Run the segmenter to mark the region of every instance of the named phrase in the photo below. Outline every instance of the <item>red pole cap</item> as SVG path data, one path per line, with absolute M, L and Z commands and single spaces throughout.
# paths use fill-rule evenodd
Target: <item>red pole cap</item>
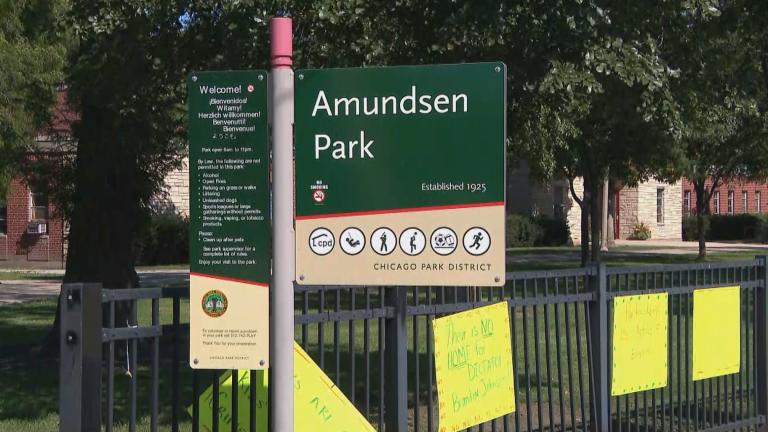
M 292 66 L 292 19 L 289 17 L 273 17 L 270 22 L 271 59 L 272 65 L 275 68 Z

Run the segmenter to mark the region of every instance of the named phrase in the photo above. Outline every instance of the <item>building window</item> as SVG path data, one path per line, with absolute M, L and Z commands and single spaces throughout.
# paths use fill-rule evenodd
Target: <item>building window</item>
M 743 207 L 742 212 L 744 213 L 748 213 L 748 191 L 743 191 L 742 194 L 742 203 Z
M 691 214 L 691 191 L 687 189 L 684 193 L 683 201 L 684 211 L 686 216 Z
M 657 191 L 656 203 L 657 221 L 658 224 L 664 224 L 664 188 L 658 188 Z
M 727 213 L 731 215 L 734 214 L 735 197 L 735 193 L 731 190 L 732 191 L 728 191 L 727 200 Z
M 49 215 L 48 196 L 45 192 L 35 191 L 31 191 L 31 197 L 30 220 L 33 221 L 47 221 Z
M 757 213 L 761 213 L 762 212 L 761 199 L 761 191 L 755 191 L 755 209 Z
M 720 192 L 715 190 L 714 195 L 714 214 L 720 214 Z
M 0 235 L 8 234 L 7 233 L 7 207 L 4 203 L 0 203 Z

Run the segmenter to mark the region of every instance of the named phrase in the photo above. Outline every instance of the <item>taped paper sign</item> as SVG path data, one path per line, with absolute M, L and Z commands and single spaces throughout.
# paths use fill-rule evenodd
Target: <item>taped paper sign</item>
M 611 395 L 615 396 L 667 386 L 668 369 L 667 358 L 668 334 L 668 293 L 625 296 L 615 297 L 613 301 L 612 356 L 612 376 Z
M 295 379 L 294 412 L 294 431 L 299 432 L 331 431 L 340 432 L 375 432 L 375 430 L 347 398 L 299 345 L 294 343 L 294 375 Z
M 738 373 L 740 369 L 740 327 L 741 317 L 740 286 L 695 290 L 693 294 L 693 376 L 693 380 L 700 380 L 728 374 Z
M 468 311 L 433 320 L 436 374 L 439 411 L 439 432 L 459 431 L 515 411 L 515 396 L 513 364 L 511 346 L 509 312 L 507 302 L 497 304 Z
M 335 431 L 333 432 L 375 432 L 375 430 L 346 397 L 298 344 L 294 343 L 294 432 Z M 231 403 L 232 382 L 230 373 L 225 373 L 220 379 L 219 407 L 219 431 L 231 431 Z M 238 376 L 238 430 L 245 432 L 250 430 L 250 413 L 248 409 L 250 398 L 250 378 L 247 372 Z M 257 375 L 257 403 L 254 410 L 257 421 L 257 431 L 267 431 L 268 404 L 267 377 L 265 372 L 259 371 Z M 200 430 L 204 432 L 212 432 L 212 410 L 213 402 L 211 386 L 200 397 Z M 192 416 L 192 406 L 187 410 Z
M 219 431 L 232 431 L 232 377 L 231 372 L 225 372 L 219 379 Z M 250 388 L 251 382 L 250 371 L 241 371 L 238 375 L 238 432 L 246 432 L 250 431 Z M 256 431 L 266 431 L 268 422 L 268 408 L 267 376 L 266 371 L 259 371 L 255 373 L 256 389 L 256 403 L 254 412 L 256 416 Z M 213 389 L 210 385 L 199 397 L 199 424 L 201 432 L 211 432 L 213 428 Z M 187 410 L 190 416 L 194 413 L 191 405 Z

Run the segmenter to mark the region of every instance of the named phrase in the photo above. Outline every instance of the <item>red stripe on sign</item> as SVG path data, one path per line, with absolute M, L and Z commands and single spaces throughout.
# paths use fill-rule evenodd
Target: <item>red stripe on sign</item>
M 352 216 L 360 216 L 386 214 L 410 212 L 430 211 L 456 209 L 473 208 L 481 207 L 502 206 L 506 203 L 502 201 L 494 201 L 496 202 L 475 203 L 469 204 L 451 205 L 409 208 L 381 210 L 367 211 L 314 215 L 296 216 L 296 220 L 305 220 L 329 218 Z
M 260 282 L 250 281 L 232 278 L 221 276 L 207 274 L 194 272 L 190 272 L 190 275 L 207 278 L 226 281 L 254 285 L 267 288 L 269 287 L 269 284 Z

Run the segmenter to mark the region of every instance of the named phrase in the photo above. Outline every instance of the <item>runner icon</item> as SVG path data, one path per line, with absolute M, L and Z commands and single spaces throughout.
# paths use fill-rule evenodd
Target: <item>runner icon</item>
M 473 242 L 471 246 L 469 247 L 472 249 L 479 250 L 481 246 L 481 245 L 480 241 L 484 238 L 483 234 L 481 231 L 477 231 L 473 236 Z
M 390 229 L 382 226 L 374 231 L 371 236 L 371 245 L 375 253 L 382 255 L 388 255 L 392 253 L 397 243 L 397 238 L 394 232 Z
M 463 237 L 463 241 L 464 249 L 470 254 L 474 256 L 479 256 L 484 254 L 489 250 L 491 243 L 491 239 L 489 233 L 484 228 L 474 227 L 466 231 Z
M 423 232 L 419 228 L 411 227 L 405 229 L 400 235 L 399 242 L 400 248 L 405 255 L 414 256 L 421 254 L 425 248 L 426 244 L 426 238 Z

